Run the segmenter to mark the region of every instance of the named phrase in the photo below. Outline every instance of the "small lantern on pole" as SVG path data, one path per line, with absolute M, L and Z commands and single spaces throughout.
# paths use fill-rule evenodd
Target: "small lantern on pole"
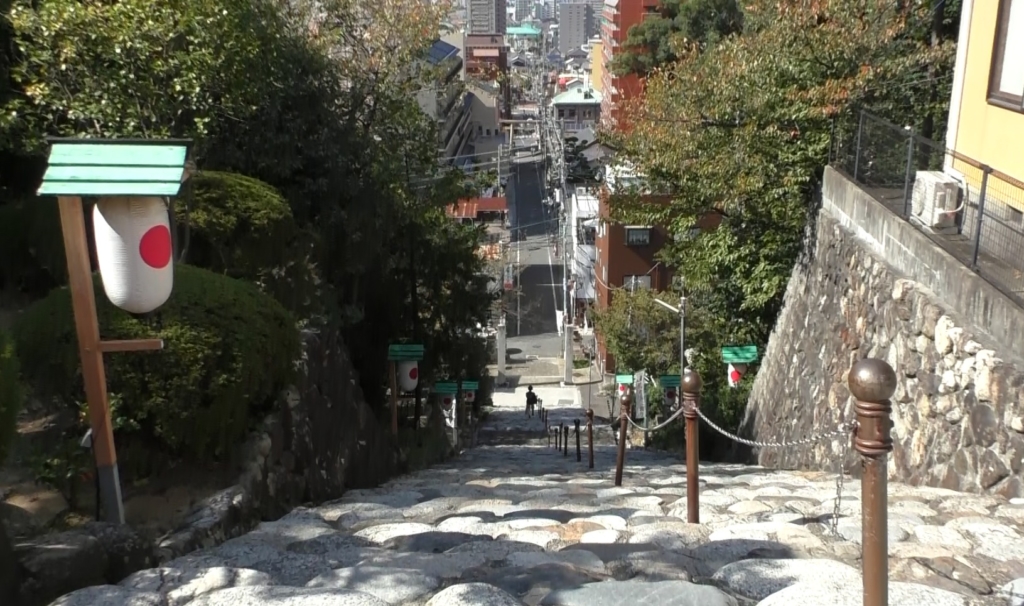
M 68 268 L 68 277 L 79 348 L 95 460 L 102 522 L 124 523 L 124 514 L 103 359 L 103 353 L 160 350 L 164 345 L 161 339 L 106 341 L 100 339 L 83 197 L 99 198 L 92 212 L 98 263 L 105 294 L 114 305 L 131 313 L 149 313 L 168 300 L 173 286 L 173 252 L 167 206 L 169 197 L 177 196 L 182 184 L 191 174 L 188 158 L 191 142 L 186 140 L 140 140 L 52 139 L 47 168 L 37 195 L 57 197 Z
M 415 390 L 418 383 L 418 362 L 424 358 L 424 346 L 420 344 L 390 344 L 388 351 L 388 374 L 392 416 L 391 422 L 392 426 L 392 432 L 396 437 L 398 433 L 398 401 L 400 388 L 407 393 Z

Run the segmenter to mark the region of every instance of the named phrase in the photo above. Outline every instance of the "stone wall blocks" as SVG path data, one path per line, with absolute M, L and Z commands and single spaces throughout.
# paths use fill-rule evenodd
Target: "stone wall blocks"
M 848 370 L 857 359 L 880 356 L 892 365 L 900 379 L 893 397 L 893 437 L 896 445 L 887 470 L 894 480 L 1019 497 L 1024 469 L 1024 369 L 1005 364 L 1001 355 L 980 337 L 978 327 L 955 324 L 955 311 L 941 304 L 930 292 L 913 281 L 892 273 L 886 262 L 873 255 L 826 213 L 821 213 L 815 245 L 817 254 L 808 266 L 796 268 L 749 402 L 746 428 L 759 440 L 783 440 L 815 433 L 840 410 L 850 419 L 853 401 L 846 387 Z M 830 470 L 834 462 L 823 448 L 759 452 L 761 464 Z M 851 468 L 856 468 L 856 456 L 850 456 Z

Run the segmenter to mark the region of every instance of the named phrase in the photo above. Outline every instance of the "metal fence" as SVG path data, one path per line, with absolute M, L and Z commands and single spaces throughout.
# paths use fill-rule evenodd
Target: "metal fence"
M 830 163 L 860 185 L 879 202 L 929 236 L 933 241 L 1002 291 L 1024 305 L 1024 182 L 914 133 L 911 128 L 897 125 L 867 111 L 862 111 L 851 129 L 834 129 Z M 926 211 L 924 187 L 915 187 L 926 171 L 944 172 L 958 181 L 956 199 L 948 200 L 937 215 Z

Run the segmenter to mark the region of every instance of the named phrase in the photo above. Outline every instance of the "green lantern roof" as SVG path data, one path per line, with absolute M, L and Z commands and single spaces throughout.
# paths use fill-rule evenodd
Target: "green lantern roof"
M 80 139 L 50 139 L 51 145 L 47 168 L 38 194 L 57 196 L 176 196 L 180 190 L 191 145 L 190 140 Z

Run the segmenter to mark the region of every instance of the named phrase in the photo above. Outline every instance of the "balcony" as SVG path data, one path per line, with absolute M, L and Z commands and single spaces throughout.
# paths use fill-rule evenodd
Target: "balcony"
M 1024 182 L 1016 176 L 1006 174 L 864 110 L 857 126 L 850 128 L 845 135 L 835 134 L 830 157 L 831 166 L 894 214 L 909 224 L 1020 306 L 1024 308 Z M 918 187 L 918 180 L 928 179 Z

